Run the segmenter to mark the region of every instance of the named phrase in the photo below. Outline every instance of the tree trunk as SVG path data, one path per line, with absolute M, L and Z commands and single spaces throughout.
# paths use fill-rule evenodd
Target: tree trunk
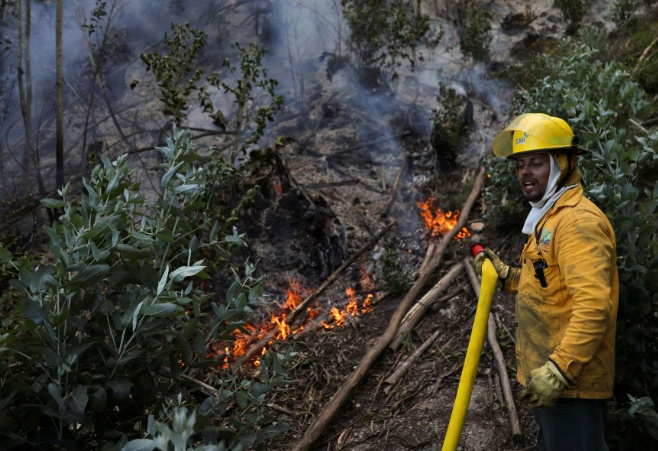
M 64 148 L 63 117 L 63 81 L 62 44 L 63 0 L 57 0 L 56 11 L 56 188 L 59 189 L 64 185 Z
M 25 0 L 25 11 L 23 14 L 23 2 L 20 0 L 16 6 L 17 19 L 17 72 L 21 110 L 24 126 L 26 142 L 26 147 L 23 154 L 22 164 L 23 178 L 23 186 L 27 189 L 31 184 L 29 183 L 30 163 L 30 157 L 34 150 L 32 139 L 32 118 L 31 114 L 32 96 L 30 52 L 31 22 L 31 0 Z

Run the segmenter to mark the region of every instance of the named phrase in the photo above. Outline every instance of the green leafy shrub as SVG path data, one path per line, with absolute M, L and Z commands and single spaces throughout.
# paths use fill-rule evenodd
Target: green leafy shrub
M 626 64 L 626 65 L 633 75 L 634 79 L 640 83 L 648 93 L 654 95 L 658 93 L 658 59 L 656 58 L 655 47 L 650 47 L 658 32 L 658 10 L 652 12 L 645 15 L 635 15 L 624 23 L 620 31 L 618 32 L 621 43 L 618 47 L 617 54 L 620 61 Z
M 388 241 L 384 243 L 384 251 L 382 271 L 383 275 L 383 284 L 387 293 L 392 296 L 396 296 L 401 295 L 407 292 L 412 282 L 412 276 L 409 270 L 404 270 L 404 263 L 398 249 L 393 242 Z
M 443 83 L 440 83 L 436 101 L 440 107 L 432 110 L 430 117 L 432 125 L 432 130 L 430 138 L 432 146 L 437 153 L 437 158 L 445 163 L 448 167 L 452 167 L 456 162 L 459 150 L 463 149 L 468 143 L 470 129 L 465 119 L 467 99 L 457 94 L 457 92 Z
M 554 4 L 560 9 L 563 15 L 564 19 L 568 24 L 569 30 L 575 30 L 576 26 L 581 22 L 586 13 L 589 2 L 588 0 L 555 0 Z
M 583 146 L 592 151 L 590 158 L 581 158 L 579 164 L 584 180 L 585 192 L 608 216 L 614 228 L 616 236 L 621 289 L 618 322 L 616 384 L 616 394 L 621 406 L 627 394 L 658 399 L 658 348 L 655 343 L 658 326 L 655 319 L 658 315 L 656 283 L 658 276 L 658 224 L 655 213 L 658 202 L 658 184 L 655 174 L 652 179 L 639 178 L 641 169 L 657 160 L 658 132 L 645 130 L 635 124 L 651 112 L 651 104 L 646 94 L 619 62 L 604 61 L 605 35 L 601 30 L 590 28 L 581 31 L 581 40 L 567 39 L 562 44 L 563 57 L 543 66 L 547 69 L 537 84 L 527 91 L 517 94 L 514 103 L 514 113 L 541 112 L 565 118 L 583 141 Z M 488 183 L 486 188 L 491 203 L 500 204 L 503 194 L 497 185 Z M 517 188 L 517 202 L 523 202 Z
M 141 60 L 146 64 L 147 70 L 152 71 L 160 88 L 162 101 L 164 105 L 163 113 L 167 116 L 171 116 L 176 124 L 180 124 L 187 114 L 188 106 L 188 96 L 197 89 L 197 85 L 204 72 L 200 69 L 192 70 L 192 63 L 199 52 L 206 44 L 207 35 L 203 31 L 192 28 L 189 24 L 172 24 L 173 30 L 172 34 L 165 33 L 165 42 L 169 49 L 169 53 L 146 53 L 141 56 Z
M 631 395 L 628 395 L 630 406 L 628 409 L 613 409 L 610 413 L 610 419 L 606 428 L 606 440 L 611 449 L 621 450 L 638 451 L 655 448 L 656 443 L 658 443 L 658 413 L 656 412 L 654 403 L 651 398 L 647 397 L 636 398 Z
M 60 192 L 61 200 L 45 199 L 44 206 L 64 211 L 49 231 L 52 259 L 36 267 L 27 257 L 11 262 L 20 275 L 11 285 L 20 296 L 10 318 L 5 319 L 0 330 L 0 400 L 0 431 L 4 445 L 98 449 L 116 447 L 150 432 L 146 416 L 163 410 L 176 393 L 182 393 L 181 402 L 197 407 L 196 426 L 201 431 L 212 425 L 222 427 L 221 441 L 226 447 L 247 448 L 271 433 L 263 403 L 270 386 L 281 379 L 280 357 L 271 355 L 262 361 L 261 381 L 240 380 L 229 371 L 220 372 L 216 396 L 199 397 L 186 387 L 199 371 L 220 367 L 224 363 L 207 352 L 213 339 L 229 340 L 254 303 L 264 294 L 252 264 L 233 269 L 233 283 L 224 294 L 208 293 L 199 287 L 202 280 L 210 278 L 200 254 L 219 261 L 229 255 L 233 246 L 245 246 L 243 237 L 235 232 L 224 238 L 217 236 L 221 226 L 212 213 L 213 184 L 186 132 L 175 130 L 166 147 L 160 148 L 164 158 L 160 197 L 151 200 L 141 193 L 123 156 L 114 162 L 103 157 L 103 164 L 93 169 L 89 181 L 84 181 L 85 192 L 78 200 L 67 184 Z M 226 417 L 238 405 L 237 415 Z
M 415 51 L 417 44 L 423 40 L 429 45 L 434 45 L 439 42 L 442 36 L 442 30 L 431 32 L 428 15 L 422 13 L 419 6 L 410 7 L 409 2 L 398 0 L 383 2 L 376 0 L 341 0 L 343 14 L 350 29 L 350 34 L 347 40 L 350 58 L 340 52 L 325 54 L 328 64 L 328 75 L 330 79 L 336 71 L 354 66 L 364 82 L 371 84 L 386 82 L 387 77 L 396 78 L 396 70 L 405 61 L 413 66 L 416 61 Z M 369 76 L 376 80 L 366 80 Z
M 639 0 L 615 0 L 607 13 L 604 18 L 614 23 L 619 27 L 623 26 L 632 16 L 634 12 L 639 5 Z
M 272 121 L 275 114 L 282 109 L 283 97 L 275 93 L 278 81 L 268 77 L 268 70 L 261 65 L 265 54 L 264 47 L 254 44 L 244 46 L 238 43 L 232 45 L 240 62 L 237 68 L 229 57 L 222 61 L 222 69 L 238 80 L 234 83 L 223 82 L 220 72 L 213 72 L 203 80 L 204 74 L 202 69 L 192 69 L 192 64 L 197 55 L 206 44 L 207 35 L 202 30 L 194 29 L 188 24 L 172 24 L 173 34 L 164 34 L 168 51 L 161 53 L 146 53 L 141 55 L 141 60 L 146 64 L 147 70 L 153 73 L 160 88 L 164 116 L 170 116 L 177 125 L 187 118 L 191 94 L 196 91 L 198 101 L 203 111 L 212 119 L 215 126 L 230 131 L 227 146 L 234 153 L 247 153 L 263 136 L 268 121 Z M 213 101 L 213 94 L 230 96 L 232 101 L 222 102 L 222 107 L 216 106 Z
M 466 57 L 470 57 L 477 61 L 487 62 L 489 59 L 489 47 L 493 37 L 491 33 L 491 28 L 485 6 L 474 0 L 467 0 L 464 5 L 463 18 L 463 30 L 460 37 L 459 46 L 461 51 Z

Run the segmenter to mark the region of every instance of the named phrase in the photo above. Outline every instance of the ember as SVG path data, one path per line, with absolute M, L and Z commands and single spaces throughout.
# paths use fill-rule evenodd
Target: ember
M 418 200 L 417 205 L 420 210 L 420 214 L 426 229 L 430 232 L 430 239 L 436 239 L 443 235 L 455 227 L 458 221 L 459 215 L 459 211 L 453 212 L 449 211 L 444 213 L 441 209 L 435 208 L 433 204 L 435 199 L 430 197 L 425 200 Z M 456 234 L 455 239 L 459 240 L 470 236 L 470 233 L 465 226 Z

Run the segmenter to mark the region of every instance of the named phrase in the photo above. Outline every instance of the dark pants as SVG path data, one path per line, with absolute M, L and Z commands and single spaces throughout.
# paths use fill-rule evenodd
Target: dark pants
M 538 429 L 537 436 L 538 451 L 608 451 L 604 435 L 604 424 L 607 413 L 606 401 L 600 400 L 571 399 L 560 398 L 554 406 L 546 408 L 537 408 L 533 410 Z

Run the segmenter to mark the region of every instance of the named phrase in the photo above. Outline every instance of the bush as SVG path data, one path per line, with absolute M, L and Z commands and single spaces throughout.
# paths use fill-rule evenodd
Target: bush
M 579 164 L 583 175 L 585 192 L 608 216 L 614 228 L 617 239 L 618 264 L 620 277 L 620 304 L 618 320 L 616 384 L 616 396 L 621 407 L 626 401 L 626 394 L 658 400 L 658 348 L 655 343 L 655 337 L 658 332 L 658 302 L 655 280 L 658 280 L 658 224 L 654 215 L 658 201 L 658 183 L 654 174 L 652 180 L 639 178 L 641 169 L 657 160 L 658 132 L 645 130 L 635 124 L 651 112 L 651 105 L 646 94 L 618 62 L 603 62 L 604 34 L 600 30 L 589 28 L 581 31 L 581 40 L 567 39 L 563 42 L 562 57 L 544 65 L 546 71 L 534 87 L 517 95 L 514 102 L 514 113 L 531 112 L 542 112 L 568 119 L 575 132 L 581 137 L 584 147 L 592 150 L 590 158 L 581 158 Z M 503 192 L 498 190 L 499 185 L 488 183 L 486 189 L 491 203 L 502 203 Z M 515 202 L 523 202 L 518 189 Z
M 581 22 L 586 12 L 586 9 L 589 3 L 589 0 L 555 0 L 555 4 L 561 11 L 565 20 L 568 24 L 568 30 L 575 30 L 576 26 Z
M 20 296 L 10 318 L 5 319 L 0 330 L 0 371 L 0 433 L 4 438 L 3 445 L 100 449 L 120 446 L 130 439 L 143 437 L 150 429 L 145 416 L 166 410 L 175 393 L 182 393 L 179 403 L 197 407 L 196 427 L 201 431 L 211 424 L 222 426 L 222 442 L 229 447 L 248 447 L 269 434 L 263 400 L 270 386 L 281 379 L 281 366 L 277 355 L 262 360 L 261 381 L 240 381 L 229 371 L 221 372 L 217 396 L 199 397 L 185 387 L 198 371 L 221 367 L 225 363 L 207 351 L 214 338 L 228 341 L 252 306 L 264 292 L 251 264 L 233 270 L 233 285 L 221 296 L 201 290 L 199 282 L 209 278 L 204 261 L 199 259 L 200 252 L 217 261 L 230 254 L 232 246 L 245 246 L 243 237 L 236 232 L 222 239 L 218 235 L 221 226 L 209 209 L 213 184 L 187 134 L 177 129 L 161 150 L 164 158 L 160 197 L 150 201 L 131 180 L 132 171 L 123 157 L 95 166 L 79 200 L 67 185 L 60 190 L 61 200 L 45 199 L 43 205 L 64 211 L 49 231 L 52 259 L 37 266 L 27 257 L 11 262 L 20 275 L 11 285 Z M 227 411 L 235 405 L 240 407 L 238 417 L 226 418 Z M 0 252 L 0 258 L 11 259 L 7 252 Z
M 416 61 L 415 48 L 424 39 L 428 45 L 434 45 L 439 42 L 442 36 L 442 30 L 430 33 L 429 16 L 420 12 L 420 8 L 410 7 L 409 2 L 400 1 L 382 2 L 378 0 L 341 0 L 343 14 L 350 29 L 350 35 L 348 39 L 349 56 L 338 53 L 324 54 L 328 62 L 327 74 L 330 80 L 337 71 L 354 66 L 363 82 L 373 84 L 386 82 L 388 77 L 397 78 L 396 70 L 406 61 L 413 67 Z M 369 76 L 377 80 L 365 80 Z
M 485 7 L 474 0 L 469 0 L 465 2 L 463 14 L 462 33 L 460 37 L 459 46 L 461 51 L 465 57 L 470 57 L 477 61 L 487 62 L 489 59 L 489 47 L 492 40 L 491 28 Z

